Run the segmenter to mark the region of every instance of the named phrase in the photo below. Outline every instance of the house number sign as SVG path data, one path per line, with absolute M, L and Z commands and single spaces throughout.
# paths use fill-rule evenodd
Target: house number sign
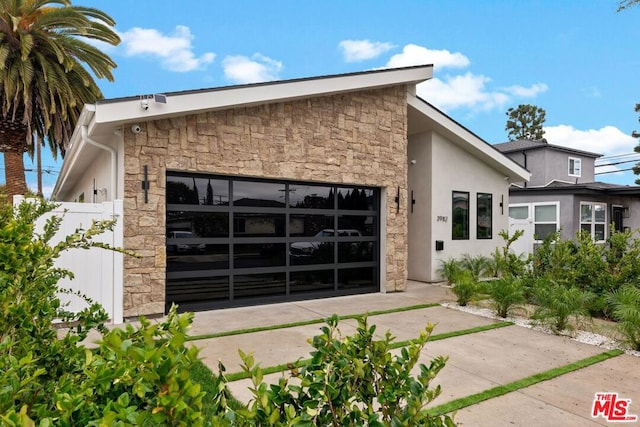
M 440 222 L 447 222 L 448 220 L 448 216 L 437 216 L 437 221 Z

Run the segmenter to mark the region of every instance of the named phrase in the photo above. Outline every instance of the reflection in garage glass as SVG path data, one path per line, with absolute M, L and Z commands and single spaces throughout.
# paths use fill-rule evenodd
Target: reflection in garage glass
M 167 172 L 166 228 L 167 262 L 166 310 L 175 302 L 182 303 L 182 310 L 196 310 L 227 306 L 255 304 L 274 298 L 282 300 L 303 298 L 307 295 L 329 296 L 378 291 L 379 287 L 379 204 L 380 190 L 371 187 L 251 179 L 210 175 Z

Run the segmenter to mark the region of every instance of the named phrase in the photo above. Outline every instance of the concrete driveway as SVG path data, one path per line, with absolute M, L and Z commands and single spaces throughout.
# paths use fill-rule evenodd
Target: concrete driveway
M 426 344 L 421 362 L 426 363 L 438 354 L 450 357 L 447 364 L 436 380 L 442 387 L 442 394 L 433 404 L 438 405 L 602 353 L 607 349 L 581 343 L 566 337 L 552 335 L 514 325 L 436 341 Z M 602 415 L 596 418 L 591 417 L 595 393 L 616 392 L 620 398 L 631 399 L 628 413 L 640 416 L 640 358 L 623 354 L 585 368 L 458 410 L 454 419 L 461 426 L 561 426 L 640 425 L 640 422 L 623 424 L 610 422 Z M 324 318 L 333 314 L 348 315 L 422 304 L 448 302 L 456 300 L 447 287 L 410 282 L 406 293 L 372 294 L 203 312 L 196 313 L 191 335 L 197 335 Z M 200 354 L 206 364 L 216 373 L 219 359 L 225 364 L 228 373 L 241 371 L 238 349 L 252 353 L 264 368 L 308 357 L 312 349 L 306 340 L 317 334 L 322 324 L 309 325 L 193 341 L 201 350 Z M 461 330 L 492 324 L 494 320 L 440 306 L 369 316 L 369 323 L 376 325 L 381 337 L 388 329 L 400 341 L 416 337 L 427 323 L 437 323 L 434 334 Z M 239 400 L 249 401 L 252 396 L 248 390 L 249 380 L 239 380 L 228 385 Z M 354 319 L 339 322 L 344 335 L 354 333 L 357 323 Z M 281 373 L 265 376 L 266 382 L 276 382 Z

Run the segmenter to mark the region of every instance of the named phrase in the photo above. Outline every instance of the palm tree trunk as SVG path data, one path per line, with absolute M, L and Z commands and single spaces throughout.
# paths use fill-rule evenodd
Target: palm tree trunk
M 6 188 L 10 203 L 13 203 L 13 195 L 23 195 L 27 192 L 27 188 L 25 178 L 23 153 L 20 153 L 13 150 L 8 150 L 3 153 L 4 157 Z

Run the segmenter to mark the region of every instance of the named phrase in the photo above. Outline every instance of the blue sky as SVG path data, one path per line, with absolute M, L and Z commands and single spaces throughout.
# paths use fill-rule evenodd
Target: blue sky
M 546 109 L 546 138 L 551 143 L 614 156 L 632 153 L 637 142 L 629 134 L 640 127 L 634 105 L 640 101 L 640 50 L 640 6 L 616 13 L 617 0 L 550 0 L 526 1 L 488 0 L 322 1 L 236 1 L 189 0 L 181 3 L 165 0 L 108 1 L 76 0 L 73 4 L 96 7 L 112 15 L 123 41 L 117 48 L 105 48 L 118 65 L 113 84 L 102 80 L 99 84 L 106 98 L 129 96 L 370 70 L 378 68 L 434 63 L 434 79 L 418 86 L 418 93 L 491 144 L 507 141 L 505 110 L 525 102 Z M 43 156 L 45 195 L 51 191 L 61 164 Z M 630 172 L 600 175 L 599 180 L 631 185 L 636 177 Z M 28 185 L 35 189 L 36 173 L 27 172 Z M 632 162 L 616 166 L 622 169 L 632 167 Z M 24 167 L 35 169 L 29 159 Z

